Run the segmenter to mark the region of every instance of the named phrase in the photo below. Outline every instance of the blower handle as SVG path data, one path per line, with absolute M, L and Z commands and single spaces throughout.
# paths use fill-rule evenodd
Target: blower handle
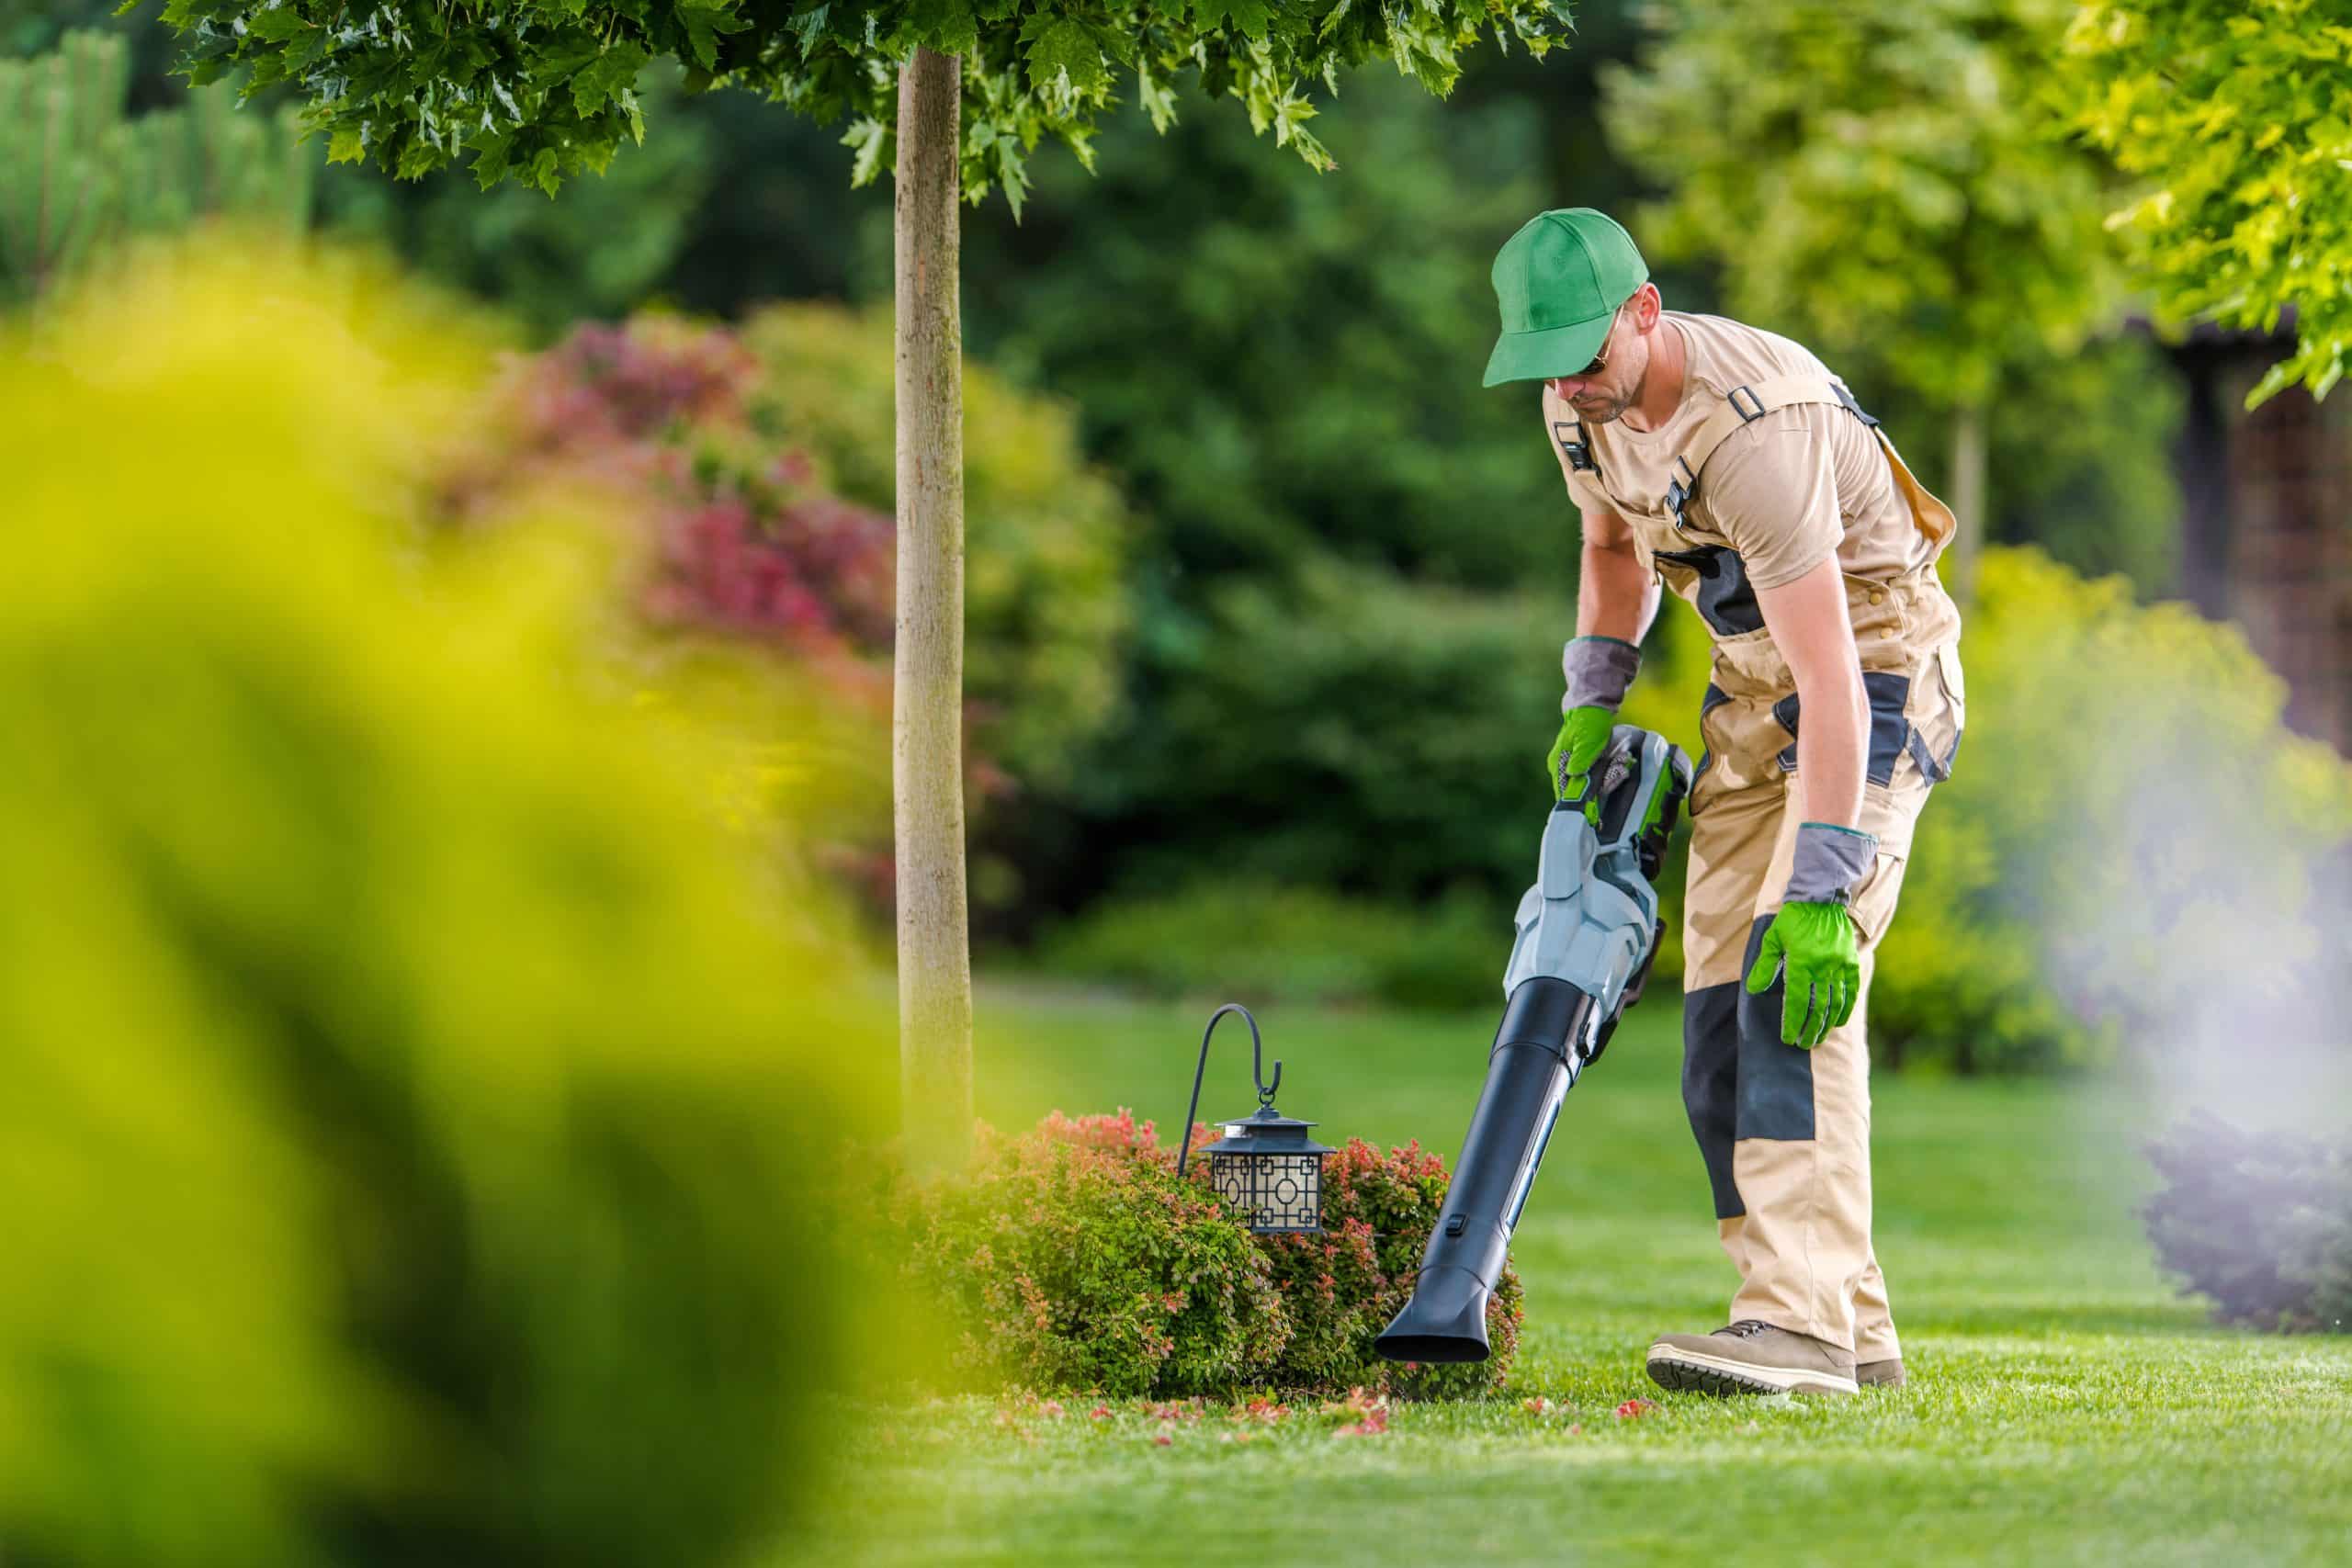
M 1275 1063 L 1272 1083 L 1266 1082 L 1262 1069 L 1262 1042 L 1254 1016 L 1241 1004 L 1227 1002 L 1213 1012 L 1204 1034 L 1190 1103 L 1180 1134 L 1180 1156 L 1177 1175 L 1183 1178 L 1189 1157 L 1190 1132 L 1196 1111 L 1211 1039 L 1219 1021 L 1229 1013 L 1238 1013 L 1247 1021 L 1252 1038 L 1252 1074 L 1261 1108 L 1270 1108 L 1279 1086 L 1283 1065 L 1279 1058 Z

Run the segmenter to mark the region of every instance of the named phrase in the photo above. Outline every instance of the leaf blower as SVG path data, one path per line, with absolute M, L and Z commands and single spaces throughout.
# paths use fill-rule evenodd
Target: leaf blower
M 1515 913 L 1516 936 L 1503 980 L 1506 1008 L 1489 1055 L 1487 1076 L 1419 1270 L 1413 1296 L 1374 1343 L 1378 1354 L 1394 1360 L 1430 1363 L 1479 1361 L 1487 1358 L 1487 1305 L 1568 1089 L 1606 1046 L 1624 1009 L 1639 998 L 1662 931 L 1654 883 L 1692 778 L 1689 758 L 1659 735 L 1623 724 L 1615 728 L 1579 798 L 1557 802 L 1544 828 L 1537 882 L 1525 892 Z

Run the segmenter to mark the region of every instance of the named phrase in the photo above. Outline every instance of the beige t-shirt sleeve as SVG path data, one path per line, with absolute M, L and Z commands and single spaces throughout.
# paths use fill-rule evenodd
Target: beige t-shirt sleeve
M 1839 409 L 1825 405 L 1797 405 L 1779 410 L 1731 434 L 1709 459 L 1700 486 L 1708 518 L 1743 559 L 1749 581 L 1758 589 L 1775 588 L 1796 580 L 1838 551 L 1845 535 L 1836 480 L 1829 421 L 1849 417 Z

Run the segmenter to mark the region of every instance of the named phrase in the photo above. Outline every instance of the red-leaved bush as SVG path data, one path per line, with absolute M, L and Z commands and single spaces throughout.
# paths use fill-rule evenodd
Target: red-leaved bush
M 748 411 L 761 374 L 759 362 L 729 331 L 647 317 L 623 325 L 584 324 L 550 350 L 508 362 L 481 445 L 446 479 L 441 498 L 444 515 L 460 524 L 496 514 L 514 491 L 548 483 L 596 485 L 651 537 L 638 609 L 652 626 L 768 643 L 805 659 L 840 665 L 887 661 L 893 635 L 893 519 L 842 500 L 819 485 L 812 463 L 786 432 L 756 429 Z
M 833 820 L 803 824 L 810 858 L 876 910 L 888 909 L 894 892 L 884 748 L 891 713 L 895 525 L 890 515 L 838 496 L 763 393 L 764 365 L 731 331 L 648 315 L 619 325 L 583 324 L 549 350 L 508 360 L 474 437 L 445 468 L 434 502 L 438 522 L 454 530 L 494 525 L 536 493 L 586 491 L 619 524 L 634 547 L 622 629 L 628 654 L 660 658 L 701 639 L 775 652 L 797 674 L 806 701 L 795 713 L 821 734 L 752 729 L 755 746 L 802 749 L 801 772 L 818 755 L 844 803 Z M 1003 794 L 1010 781 L 979 733 L 983 705 L 967 705 L 965 774 L 975 805 Z M 846 784 L 864 775 L 877 781 L 861 791 Z
M 1285 1382 L 1329 1391 L 1364 1385 L 1418 1397 L 1473 1394 L 1501 1386 L 1515 1358 L 1522 1318 L 1522 1290 L 1516 1273 L 1506 1265 L 1486 1314 L 1491 1354 L 1485 1363 L 1404 1368 L 1375 1357 L 1372 1342 L 1407 1301 L 1451 1179 L 1443 1159 L 1414 1142 L 1383 1154 L 1361 1139 L 1353 1139 L 1326 1160 L 1321 1235 L 1260 1236 L 1295 1327 L 1283 1359 Z
M 1173 1153 L 1157 1145 L 1151 1122 L 1118 1116 L 1048 1117 L 1031 1132 L 1010 1137 L 983 1127 L 973 1165 L 955 1178 L 925 1181 L 884 1176 L 857 1227 L 937 1311 L 952 1373 L 964 1382 L 1135 1395 L 1228 1394 L 1257 1387 L 1338 1395 L 1358 1387 L 1422 1397 L 1475 1394 L 1501 1384 L 1516 1353 L 1521 1315 L 1520 1280 L 1507 1268 L 1487 1314 L 1493 1356 L 1481 1365 L 1405 1368 L 1377 1359 L 1372 1341 L 1406 1301 L 1449 1179 L 1443 1161 L 1415 1145 L 1383 1154 L 1356 1139 L 1327 1161 L 1322 1235 L 1252 1236 L 1208 1190 L 1204 1160 L 1177 1179 Z M 1195 1147 L 1212 1134 L 1195 1126 Z

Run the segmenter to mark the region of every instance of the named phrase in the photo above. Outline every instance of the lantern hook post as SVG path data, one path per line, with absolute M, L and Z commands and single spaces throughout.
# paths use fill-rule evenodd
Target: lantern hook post
M 1204 1031 L 1188 1111 L 1180 1132 L 1180 1156 L 1177 1174 L 1181 1179 L 1186 1171 L 1190 1149 L 1190 1130 L 1194 1121 L 1211 1040 L 1220 1021 L 1229 1013 L 1238 1013 L 1248 1023 L 1252 1038 L 1252 1074 L 1261 1108 L 1270 1108 L 1279 1088 L 1283 1064 L 1277 1058 L 1271 1084 L 1263 1077 L 1262 1042 L 1254 1016 L 1242 1004 L 1226 1003 L 1213 1013 Z

